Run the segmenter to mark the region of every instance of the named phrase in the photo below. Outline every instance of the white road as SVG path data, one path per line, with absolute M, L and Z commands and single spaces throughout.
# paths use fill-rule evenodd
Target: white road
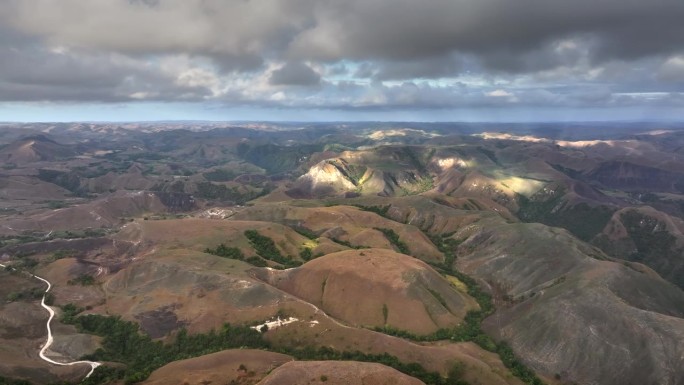
M 45 303 L 46 296 L 51 288 L 51 283 L 45 279 L 35 275 L 31 276 L 47 284 L 47 288 L 45 291 L 41 301 L 41 306 L 49 312 L 49 318 L 47 322 L 47 333 L 48 333 L 46 342 L 41 349 L 39 353 L 40 358 L 45 361 L 55 365 L 65 366 L 80 365 L 89 365 L 91 369 L 85 378 L 88 378 L 101 363 L 97 362 L 89 361 L 58 362 L 48 358 L 45 354 L 54 341 L 51 329 L 51 322 L 54 317 L 55 313 L 53 309 Z M 4 268 L 7 266 L 0 263 L 0 267 Z

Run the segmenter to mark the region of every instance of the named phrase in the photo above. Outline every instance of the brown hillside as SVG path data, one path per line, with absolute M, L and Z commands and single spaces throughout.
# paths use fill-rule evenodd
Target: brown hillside
M 143 247 L 151 247 L 159 249 L 185 249 L 202 252 L 207 248 L 216 248 L 220 243 L 241 249 L 246 257 L 257 254 L 243 233 L 248 230 L 257 230 L 261 235 L 271 238 L 280 252 L 284 256 L 292 256 L 296 259 L 305 243 L 309 240 L 288 227 L 279 224 L 260 221 L 239 221 L 235 220 L 223 221 L 201 218 L 186 218 L 186 219 L 138 221 L 125 225 L 116 237 L 120 240 L 137 243 Z
M 201 385 L 214 383 L 219 384 L 229 383 L 235 381 L 242 385 L 255 384 L 276 367 L 293 360 L 290 356 L 266 351 L 246 349 L 236 349 L 223 351 L 194 358 L 172 362 L 154 371 L 147 380 L 141 383 L 145 385 Z
M 419 385 L 425 383 L 386 366 L 375 363 L 365 363 L 349 361 L 313 361 L 301 362 L 293 361 L 285 364 L 276 369 L 259 383 L 259 385 L 281 385 L 285 384 L 292 385 L 324 384 L 337 385 Z
M 167 208 L 154 193 L 142 191 L 121 191 L 106 197 L 83 204 L 65 208 L 40 212 L 30 216 L 21 216 L 8 219 L 4 228 L 10 228 L 17 232 L 26 230 L 39 231 L 45 231 L 70 230 L 90 228 L 112 227 L 120 225 L 124 217 L 137 217 L 147 213 L 159 213 L 166 212 Z
M 249 278 L 245 271 L 252 267 L 246 263 L 187 250 L 175 250 L 148 255 L 115 274 L 103 286 L 107 299 L 105 306 L 95 308 L 94 312 L 108 312 L 122 315 L 125 319 L 139 321 L 142 329 L 153 338 L 163 337 L 184 325 L 190 332 L 203 332 L 221 327 L 225 322 L 240 324 L 247 322 L 264 320 L 274 315 L 281 306 L 293 301 L 281 292 L 259 281 Z
M 684 289 L 684 221 L 648 206 L 623 208 L 616 212 L 600 234 L 595 237 L 592 242 L 610 255 L 625 260 L 643 263 L 652 268 L 668 280 Z
M 453 327 L 461 322 L 467 311 L 477 306 L 471 298 L 455 289 L 442 277 L 422 261 L 384 249 L 366 249 L 334 253 L 314 260 L 299 268 L 281 272 L 272 272 L 267 279 L 275 286 L 319 307 L 332 316 L 354 325 L 376 327 L 386 325 L 419 334 L 426 334 L 441 328 Z
M 46 336 L 45 323 L 48 318 L 48 313 L 40 305 L 39 300 L 19 300 L 11 302 L 7 301 L 7 296 L 11 293 L 18 293 L 33 289 L 38 290 L 44 290 L 45 286 L 42 282 L 20 274 L 11 274 L 0 267 L 0 372 L 3 376 L 28 380 L 36 384 L 54 383 L 60 381 L 76 381 L 86 374 L 89 368 L 85 365 L 65 366 L 55 366 L 41 360 L 38 356 L 38 349 L 45 341 Z M 74 331 L 67 336 L 60 330 L 59 336 L 63 338 L 74 338 Z M 58 331 L 53 329 L 56 338 Z M 80 352 L 83 354 L 91 352 Z
M 19 164 L 29 163 L 41 161 L 52 161 L 57 159 L 70 157 L 76 155 L 76 152 L 68 146 L 63 145 L 56 142 L 43 135 L 35 135 L 12 143 L 0 150 L 0 160 L 3 162 Z
M 501 297 L 498 312 L 484 321 L 484 329 L 498 338 L 507 340 L 523 361 L 539 372 L 550 376 L 560 372 L 565 380 L 580 383 L 620 384 L 657 382 L 659 378 L 679 378 L 684 374 L 682 356 L 675 352 L 681 351 L 684 334 L 684 292 L 653 274 L 643 274 L 643 267 L 609 261 L 604 253 L 579 241 L 564 230 L 536 224 L 495 224 L 481 222 L 456 235 L 468 238 L 459 248 L 457 263 L 460 269 L 489 283 Z M 597 364 L 600 362 L 613 362 L 611 366 Z
M 392 249 L 391 245 L 385 236 L 374 228 L 390 229 L 396 232 L 402 241 L 406 243 L 412 255 L 426 261 L 438 263 L 443 261 L 443 256 L 426 236 L 415 226 L 403 224 L 390 219 L 384 218 L 374 213 L 361 210 L 355 207 L 345 206 L 319 207 L 303 207 L 287 206 L 280 204 L 265 204 L 248 208 L 236 214 L 230 219 L 267 221 L 281 223 L 295 228 L 302 227 L 310 230 L 322 237 L 347 241 L 356 246 L 370 246 L 374 247 Z

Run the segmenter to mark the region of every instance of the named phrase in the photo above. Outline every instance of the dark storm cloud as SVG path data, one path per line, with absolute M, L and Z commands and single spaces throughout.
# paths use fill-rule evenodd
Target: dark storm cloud
M 304 60 L 382 59 L 407 61 L 428 59 L 456 52 L 481 54 L 533 52 L 553 40 L 579 35 L 595 40 L 600 48 L 594 51 L 596 58 L 634 58 L 682 50 L 684 39 L 684 3 L 680 0 L 577 0 L 571 1 L 549 0 L 434 0 L 427 2 L 411 0 L 290 0 L 221 1 L 215 0 L 160 0 L 150 7 L 145 2 L 64 0 L 59 2 L 43 0 L 7 0 L 2 6 L 6 21 L 25 33 L 46 37 L 50 42 L 125 52 L 163 52 L 174 51 L 202 53 L 213 52 L 236 55 L 285 54 Z
M 269 79 L 270 84 L 275 85 L 313 86 L 319 84 L 320 80 L 320 75 L 307 65 L 303 63 L 295 62 L 297 63 L 288 63 L 282 67 L 272 72 L 272 73 Z
M 76 101 L 117 102 L 135 100 L 147 94 L 149 99 L 168 100 L 198 100 L 207 95 L 208 91 L 199 87 L 186 87 L 175 84 L 175 80 L 159 72 L 156 68 L 120 55 L 107 53 L 87 53 L 47 49 L 33 38 L 21 37 L 4 28 L 0 28 L 0 92 L 0 101 Z
M 264 61 L 261 56 L 254 54 L 248 54 L 240 55 L 225 53 L 209 53 L 204 55 L 211 59 L 222 73 L 243 72 L 255 71 L 263 67 Z
M 656 54 L 664 54 L 681 50 L 684 42 L 684 2 L 677 0 L 636 1 L 608 0 L 597 1 L 591 0 L 560 1 L 550 0 L 463 0 L 459 1 L 439 0 L 424 2 L 405 0 L 383 1 L 350 0 L 318 9 L 316 27 L 303 32 L 292 45 L 293 51 L 304 57 L 334 60 L 342 57 L 411 60 L 442 55 L 452 52 L 483 54 L 515 54 L 534 51 L 555 40 L 576 36 L 593 41 L 601 48 L 594 51 L 595 58 L 633 58 Z
M 59 0 L 5 0 L 0 2 L 0 92 L 0 100 L 110 101 L 147 100 L 224 100 L 241 103 L 328 106 L 410 106 L 435 107 L 493 105 L 613 105 L 621 103 L 655 103 L 680 99 L 684 80 L 684 0 L 344 0 Z M 475 76 L 467 87 L 452 79 Z M 641 97 L 644 92 L 656 93 L 659 97 Z M 425 84 L 424 79 L 440 84 Z

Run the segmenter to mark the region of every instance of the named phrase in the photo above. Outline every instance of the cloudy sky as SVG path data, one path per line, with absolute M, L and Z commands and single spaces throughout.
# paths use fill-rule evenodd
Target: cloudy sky
M 465 121 L 612 120 L 684 120 L 684 0 L 183 0 L 0 0 L 0 121 L 201 119 L 208 120 L 441 120 Z

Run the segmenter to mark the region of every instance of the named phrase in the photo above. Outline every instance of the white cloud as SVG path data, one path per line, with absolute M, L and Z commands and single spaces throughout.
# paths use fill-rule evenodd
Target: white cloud
M 488 96 L 495 97 L 510 97 L 514 96 L 513 94 L 506 91 L 502 89 L 498 89 L 487 93 Z
M 660 79 L 667 81 L 684 81 L 684 55 L 669 57 L 662 65 L 659 70 L 658 75 Z

